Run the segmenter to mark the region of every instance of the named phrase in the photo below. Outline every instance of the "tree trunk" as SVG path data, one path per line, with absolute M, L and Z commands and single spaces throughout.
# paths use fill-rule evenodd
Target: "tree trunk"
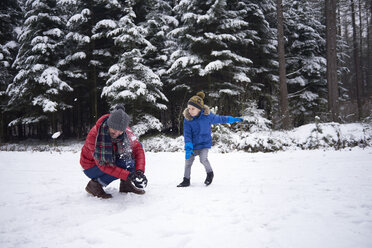
M 0 143 L 2 143 L 3 142 L 5 138 L 5 134 L 4 130 L 7 130 L 3 127 L 5 127 L 4 122 L 5 124 L 4 119 L 3 113 L 4 112 L 0 111 Z
M 283 23 L 283 19 L 282 0 L 277 0 L 277 19 L 278 25 L 277 23 L 278 33 L 278 49 L 279 67 L 279 71 L 280 93 L 280 104 L 282 123 L 282 129 L 290 129 L 290 123 L 288 103 L 288 93 L 286 81 L 285 55 L 284 46 L 284 38 Z
M 362 94 L 361 85 L 361 79 L 360 66 L 359 51 L 357 37 L 357 29 L 356 24 L 355 11 L 354 0 L 351 0 L 352 21 L 353 31 L 353 50 L 354 62 L 355 76 L 356 96 L 358 111 L 358 120 L 361 120 L 362 116 L 362 111 L 361 92 Z
M 97 79 L 97 74 L 96 67 L 97 66 L 93 65 L 92 74 L 93 87 L 92 92 L 92 113 L 93 123 L 95 123 L 98 119 L 98 107 L 97 109 L 98 100 Z
M 92 80 L 92 85 L 90 89 L 91 99 L 91 115 L 89 118 L 90 124 L 93 125 L 95 124 L 99 117 L 98 116 L 98 108 L 97 103 L 98 105 L 97 94 L 98 90 L 97 89 L 97 70 L 96 65 L 92 64 L 91 64 L 89 68 L 91 78 L 89 79 Z M 91 61 L 95 59 L 94 50 L 96 49 L 96 45 L 95 40 L 91 39 L 90 48 L 92 50 L 88 51 L 90 52 L 89 56 Z M 94 27 L 96 22 L 95 21 L 95 13 L 91 17 L 90 21 L 91 23 L 91 27 Z M 91 0 L 90 2 L 90 10 L 94 13 L 93 8 L 93 4 Z M 92 35 L 92 33 L 89 34 Z
M 336 22 L 336 0 L 325 0 L 326 29 L 326 33 L 327 67 L 327 71 L 328 97 L 328 109 L 331 116 L 331 120 L 335 122 L 339 122 L 339 111 L 338 96 L 339 98 L 338 90 L 337 67 L 337 50 L 336 39 L 337 35 Z
M 368 22 L 368 35 L 367 39 L 368 45 L 368 61 L 367 80 L 367 84 L 368 94 L 372 94 L 372 16 L 372 0 L 370 2 L 369 11 L 366 12 L 369 13 L 367 18 Z
M 361 0 L 358 0 L 359 22 L 359 45 L 360 51 L 359 55 L 360 65 L 360 70 L 361 90 L 361 96 L 364 97 L 366 96 L 366 87 L 364 81 L 365 76 L 364 76 L 363 49 L 363 31 L 362 12 L 362 7 Z

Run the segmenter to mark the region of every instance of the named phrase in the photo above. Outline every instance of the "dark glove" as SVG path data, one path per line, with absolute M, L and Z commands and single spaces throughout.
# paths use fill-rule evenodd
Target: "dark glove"
M 141 189 L 145 188 L 147 185 L 148 181 L 146 177 L 142 171 L 138 170 L 137 171 L 130 173 L 129 176 L 128 176 L 134 186 Z
M 231 123 L 244 121 L 243 120 L 243 118 L 239 117 L 235 117 L 229 116 L 228 117 L 227 123 Z
M 189 142 L 185 144 L 185 148 L 186 152 L 185 158 L 187 161 L 190 157 L 192 153 L 193 154 L 195 155 L 193 151 L 193 144 L 190 142 Z

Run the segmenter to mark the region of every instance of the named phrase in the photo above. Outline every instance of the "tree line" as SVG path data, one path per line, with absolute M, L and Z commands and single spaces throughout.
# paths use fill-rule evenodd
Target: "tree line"
M 182 132 L 182 112 L 189 98 L 202 89 L 206 94 L 206 103 L 221 115 L 240 115 L 253 106 L 257 106 L 262 116 L 271 121 L 272 129 L 287 129 L 309 123 L 317 116 L 323 121 L 358 121 L 369 115 L 368 106 L 372 92 L 372 26 L 371 21 L 372 3 L 365 0 L 312 0 L 306 1 L 284 0 L 179 0 L 3 0 L 0 4 L 0 105 L 1 112 L 0 140 L 4 141 L 28 138 L 47 139 L 54 132 L 61 131 L 66 138 L 83 138 L 98 118 L 119 103 L 124 103 L 137 134 L 142 135 L 157 130 L 177 134 Z M 348 104 L 357 107 L 350 113 L 343 108 Z

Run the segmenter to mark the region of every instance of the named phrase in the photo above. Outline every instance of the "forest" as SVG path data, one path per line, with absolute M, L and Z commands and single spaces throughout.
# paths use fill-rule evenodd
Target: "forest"
M 272 130 L 287 130 L 317 121 L 344 123 L 361 122 L 372 119 L 372 2 L 365 0 L 310 0 L 306 1 L 288 0 L 108 0 L 2 0 L 0 4 L 0 141 L 4 142 L 28 139 L 49 139 L 53 133 L 60 131 L 64 138 L 83 139 L 100 116 L 107 113 L 118 104 L 124 104 L 127 112 L 132 118 L 131 125 L 138 136 L 150 135 L 158 132 L 178 136 L 182 134 L 183 111 L 189 98 L 203 90 L 206 95 L 205 103 L 217 114 L 246 117 L 246 121 L 259 121 Z

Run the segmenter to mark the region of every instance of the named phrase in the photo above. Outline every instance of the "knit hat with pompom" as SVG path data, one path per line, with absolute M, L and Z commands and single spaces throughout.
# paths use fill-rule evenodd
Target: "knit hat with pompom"
M 188 102 L 188 104 L 193 106 L 201 110 L 202 110 L 204 106 L 204 102 L 203 100 L 205 97 L 205 93 L 201 91 L 196 94 L 196 96 L 191 97 Z
M 110 114 L 109 119 L 108 117 L 107 123 L 108 127 L 113 129 L 121 131 L 125 131 L 130 121 L 130 117 L 125 113 L 125 107 L 122 105 L 120 104 L 115 107 L 115 108 Z

